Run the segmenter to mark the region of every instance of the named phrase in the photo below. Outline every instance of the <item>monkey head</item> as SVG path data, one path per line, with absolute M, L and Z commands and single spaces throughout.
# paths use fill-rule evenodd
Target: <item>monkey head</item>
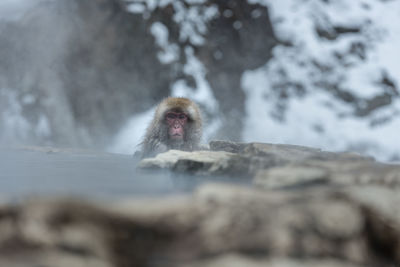
M 144 156 L 153 155 L 160 152 L 163 152 L 169 149 L 176 149 L 188 151 L 197 149 L 201 138 L 202 130 L 202 122 L 200 112 L 198 107 L 192 100 L 185 98 L 180 98 L 170 97 L 165 99 L 158 105 L 152 121 L 147 130 L 145 138 L 142 143 Z

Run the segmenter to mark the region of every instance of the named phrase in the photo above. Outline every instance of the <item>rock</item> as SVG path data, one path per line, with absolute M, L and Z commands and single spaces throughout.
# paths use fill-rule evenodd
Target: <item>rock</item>
M 350 159 L 342 158 L 335 160 L 307 160 L 283 166 L 279 166 L 264 170 L 260 170 L 255 174 L 254 184 L 261 185 L 269 188 L 278 187 L 296 187 L 309 184 L 326 184 L 326 183 L 343 186 L 348 185 L 369 185 L 374 184 L 389 187 L 399 187 L 400 183 L 400 166 L 384 164 L 376 162 L 360 157 Z
M 207 173 L 211 174 L 221 172 L 227 168 L 228 160 L 236 155 L 231 153 L 219 151 L 202 151 L 190 152 L 175 150 L 171 150 L 164 153 L 159 154 L 154 158 L 143 159 L 138 165 L 139 168 L 148 169 L 163 169 L 168 168 L 180 172 L 203 173 Z
M 378 188 L 371 188 L 367 191 L 337 190 L 322 189 L 300 192 L 265 191 L 256 188 L 221 184 L 207 184 L 191 195 L 157 199 L 136 199 L 95 204 L 77 200 L 37 199 L 9 206 L 13 212 L 3 213 L 0 219 L 1 232 L 0 245 L 0 266 L 50 266 L 54 267 L 75 266 L 156 266 L 161 261 L 163 266 L 260 266 L 264 264 L 275 266 L 314 266 L 320 264 L 327 266 L 392 266 L 400 262 L 398 257 L 400 232 L 400 222 L 398 214 L 390 214 L 392 207 L 399 208 L 398 195 Z M 379 196 L 376 202 L 367 196 Z
M 289 161 L 298 161 L 315 155 L 322 151 L 319 149 L 293 145 L 265 144 L 267 143 L 249 143 L 244 150 L 244 152 L 253 156 L 264 156 L 272 154 L 283 158 Z
M 324 160 L 336 160 L 340 159 L 347 160 L 365 160 L 372 161 L 372 158 L 363 156 L 355 153 L 336 153 L 324 151 L 320 149 L 302 146 L 294 145 L 278 144 L 256 143 L 248 143 L 243 150 L 243 153 L 248 154 L 252 156 L 259 156 L 263 157 L 272 155 L 283 160 L 287 162 L 298 162 L 303 161 L 307 159 Z
M 273 156 L 285 159 L 285 161 L 296 161 L 304 159 L 309 157 L 314 156 L 318 153 L 322 154 L 320 149 L 318 149 L 300 146 L 290 145 L 269 144 L 263 143 L 239 143 L 228 141 L 216 140 L 218 141 L 210 141 L 210 149 L 214 151 L 225 151 L 235 153 L 239 153 L 246 154 L 252 156 L 259 156 L 264 157 L 269 156 Z
M 175 150 L 171 150 L 164 153 L 160 153 L 156 157 L 144 159 L 140 161 L 137 167 L 143 169 L 168 169 L 176 172 L 183 173 L 212 176 L 213 175 L 219 175 L 251 178 L 257 170 L 272 167 L 273 166 L 283 165 L 286 161 L 272 157 L 253 157 L 222 151 L 200 151 L 188 152 Z
M 243 151 L 247 144 L 243 143 L 239 143 L 235 142 L 218 140 L 213 140 L 215 141 L 210 141 L 209 146 L 211 151 L 224 151 L 234 153 L 240 153 Z
M 346 164 L 342 164 L 342 169 L 331 170 L 331 179 L 333 183 L 348 184 L 369 185 L 373 184 L 388 187 L 400 187 L 400 165 L 391 165 L 379 163 L 368 163 L 364 162 L 364 164 L 348 164 L 346 169 Z
M 283 167 L 272 168 L 268 170 L 262 170 L 257 173 L 254 179 L 254 183 L 256 184 L 265 186 L 269 188 L 275 188 L 305 184 L 318 183 L 323 183 L 327 181 L 328 172 L 321 168 L 304 167 L 298 166 L 285 166 Z
M 301 260 L 278 258 L 271 259 L 267 258 L 261 259 L 259 258 L 255 259 L 241 255 L 235 254 L 230 254 L 230 255 L 218 257 L 216 259 L 199 261 L 195 263 L 183 266 L 192 267 L 262 267 L 266 266 L 273 267 L 317 267 L 321 266 L 328 267 L 354 267 L 358 266 L 361 267 L 361 265 L 357 265 L 348 263 L 341 261 L 331 259 L 325 260 L 311 260 L 307 259 Z
M 238 143 L 226 141 L 211 141 L 209 146 L 211 151 L 198 151 L 188 152 L 173 150 L 158 155 L 154 158 L 144 159 L 138 165 L 139 168 L 146 169 L 169 169 L 177 172 L 212 176 L 213 175 L 238 176 L 248 178 L 255 177 L 255 184 L 264 184 L 264 186 L 290 186 L 291 184 L 323 182 L 327 179 L 329 172 L 341 167 L 345 164 L 347 169 L 358 165 L 367 166 L 373 162 L 373 159 L 359 155 L 348 153 L 335 153 L 322 151 L 318 149 L 300 146 L 259 143 Z

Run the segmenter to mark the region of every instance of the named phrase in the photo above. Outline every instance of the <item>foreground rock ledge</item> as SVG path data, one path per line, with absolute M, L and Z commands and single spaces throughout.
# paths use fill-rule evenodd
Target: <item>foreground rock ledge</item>
M 397 266 L 400 261 L 400 195 L 397 191 L 381 187 L 347 187 L 341 190 L 329 190 L 321 188 L 301 191 L 268 191 L 231 185 L 209 184 L 201 187 L 191 195 L 156 199 L 127 200 L 110 203 L 91 203 L 74 200 L 33 200 L 16 205 L 2 206 L 0 220 L 0 266 L 18 267 L 39 266 L 65 267 L 78 266 L 105 266 L 109 267 L 148 266 L 244 266 Z
M 210 150 L 190 152 L 172 150 L 160 154 L 153 158 L 145 159 L 138 163 L 138 168 L 147 169 L 167 169 L 177 172 L 208 176 L 223 175 L 230 177 L 242 177 L 259 186 L 270 188 L 296 187 L 313 184 L 333 184 L 337 185 L 372 184 L 394 187 L 400 186 L 400 166 L 380 163 L 371 158 L 354 153 L 335 153 L 313 148 L 290 145 L 283 145 L 260 143 L 237 143 L 222 141 L 211 141 Z
M 400 266 L 400 213 L 399 166 L 380 163 L 370 158 L 350 153 L 332 153 L 306 147 L 252 143 L 246 144 L 216 141 L 210 143 L 210 150 L 194 152 L 171 151 L 140 162 L 138 167 L 153 169 L 165 169 L 204 176 L 220 175 L 244 177 L 248 182 L 243 185 L 208 183 L 198 188 L 191 194 L 156 198 L 115 200 L 111 202 L 73 199 L 38 198 L 0 206 L 0 266 L 17 267 L 79 267 L 83 266 L 96 267 L 167 266 L 176 267 L 248 267 L 271 266 L 277 267 L 308 266 L 381 266 L 385 267 Z

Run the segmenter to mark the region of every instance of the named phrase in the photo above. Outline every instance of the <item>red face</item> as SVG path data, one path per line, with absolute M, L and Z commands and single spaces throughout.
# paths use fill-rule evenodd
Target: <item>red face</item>
M 179 112 L 168 112 L 165 117 L 167 125 L 168 125 L 168 130 L 169 138 L 175 140 L 182 140 L 184 137 L 184 131 L 186 123 L 187 123 L 188 117 L 185 113 Z

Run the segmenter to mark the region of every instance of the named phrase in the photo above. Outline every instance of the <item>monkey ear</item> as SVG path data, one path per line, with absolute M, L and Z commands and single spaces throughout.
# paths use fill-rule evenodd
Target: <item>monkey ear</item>
M 188 114 L 190 119 L 192 119 L 192 120 L 197 117 L 198 117 L 198 114 L 196 112 L 195 108 L 194 108 L 191 106 L 190 105 L 187 109 L 187 112 L 190 114 Z

